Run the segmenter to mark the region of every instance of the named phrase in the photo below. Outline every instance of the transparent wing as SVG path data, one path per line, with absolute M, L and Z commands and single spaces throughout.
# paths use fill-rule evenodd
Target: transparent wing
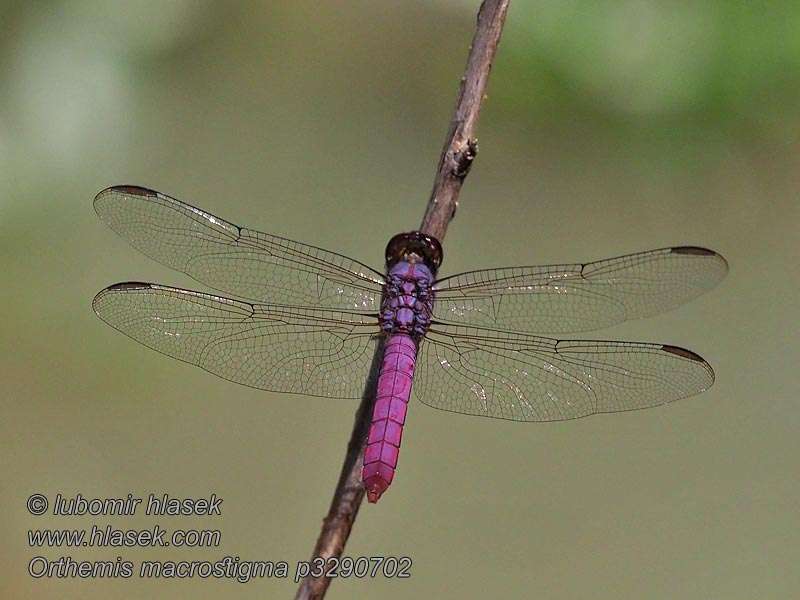
M 600 413 L 633 410 L 655 406 L 699 393 L 711 386 L 714 380 L 713 370 L 701 357 L 685 349 L 655 344 L 600 341 L 561 341 L 537 336 L 470 327 L 435 324 L 421 345 L 413 389 L 417 399 L 432 407 L 459 413 L 519 421 L 560 421 Z
M 158 192 L 135 186 L 114 186 L 100 192 L 94 200 L 95 211 L 114 231 L 143 253 L 164 265 L 183 272 L 211 288 L 256 302 L 307 305 L 341 309 L 378 310 L 383 276 L 365 265 L 343 256 L 308 245 L 240 227 Z
M 599 329 L 630 319 L 644 317 L 672 309 L 710 290 L 723 279 L 728 269 L 726 259 L 713 251 L 697 247 L 673 247 L 643 252 L 585 264 L 559 265 L 494 269 L 467 272 L 437 281 L 435 313 L 440 320 L 474 325 L 541 333 L 569 333 Z
M 378 332 L 377 317 L 366 313 L 246 303 L 203 293 L 145 283 L 122 283 L 102 290 L 93 301 L 94 311 L 107 323 L 142 344 L 167 355 L 198 366 L 225 379 L 264 390 L 339 398 L 361 398 L 373 356 Z

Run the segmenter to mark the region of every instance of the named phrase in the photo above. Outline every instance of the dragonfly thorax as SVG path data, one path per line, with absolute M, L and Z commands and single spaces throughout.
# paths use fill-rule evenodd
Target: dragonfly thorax
M 386 279 L 380 313 L 380 323 L 383 331 L 395 334 L 407 334 L 417 339 L 425 335 L 430 326 L 434 295 L 432 287 L 433 275 L 428 267 L 420 263 L 399 262 L 391 268 Z

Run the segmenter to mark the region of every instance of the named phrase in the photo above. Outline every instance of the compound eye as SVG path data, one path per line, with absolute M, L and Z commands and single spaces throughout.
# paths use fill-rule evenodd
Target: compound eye
M 425 242 L 427 251 L 426 254 L 426 258 L 430 263 L 434 271 L 440 266 L 443 260 L 443 250 L 439 241 L 435 238 L 431 236 L 425 235 Z
M 435 238 L 417 231 L 413 231 L 396 235 L 388 243 L 386 249 L 386 263 L 390 267 L 412 254 L 419 256 L 431 270 L 435 272 L 441 264 L 443 257 L 442 245 Z
M 405 253 L 406 238 L 410 234 L 404 233 L 396 235 L 389 240 L 385 252 L 385 257 L 387 265 L 391 265 L 400 261 Z

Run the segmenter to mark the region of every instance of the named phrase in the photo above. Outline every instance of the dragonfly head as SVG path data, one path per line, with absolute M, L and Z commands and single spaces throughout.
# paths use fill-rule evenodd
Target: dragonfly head
M 386 264 L 389 269 L 399 262 L 404 261 L 412 263 L 423 263 L 435 274 L 443 259 L 443 252 L 440 242 L 431 236 L 422 233 L 418 231 L 396 234 L 388 243 L 386 249 Z

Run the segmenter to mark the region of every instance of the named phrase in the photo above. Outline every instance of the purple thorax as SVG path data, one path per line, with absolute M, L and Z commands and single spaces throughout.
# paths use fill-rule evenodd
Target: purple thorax
M 382 330 L 389 334 L 405 334 L 417 341 L 428 331 L 433 305 L 432 285 L 434 276 L 429 268 L 424 264 L 401 261 L 392 267 L 388 273 L 379 317 Z
M 434 296 L 432 289 L 436 273 L 444 255 L 439 241 L 420 232 L 409 232 L 394 236 L 387 245 L 386 252 L 387 274 L 379 318 L 382 330 L 390 335 L 405 334 L 409 336 L 417 343 L 427 331 L 430 325 Z

